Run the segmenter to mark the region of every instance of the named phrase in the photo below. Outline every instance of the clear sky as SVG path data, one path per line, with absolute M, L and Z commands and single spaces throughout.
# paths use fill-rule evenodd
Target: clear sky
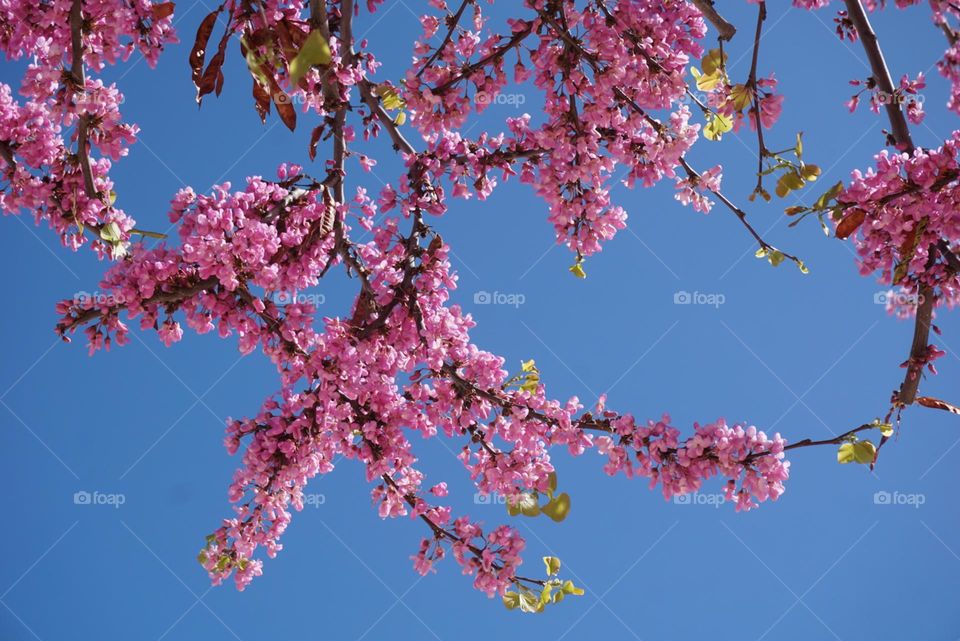
M 195 558 L 205 535 L 230 513 L 225 491 L 238 460 L 222 448 L 224 418 L 252 414 L 277 385 L 272 367 L 260 354 L 240 359 L 235 341 L 189 334 L 171 349 L 139 330 L 128 347 L 88 358 L 82 339 L 63 345 L 54 337 L 54 301 L 95 289 L 104 267 L 87 251 L 72 255 L 24 216 L 2 220 L 0 269 L 6 275 L 0 396 L 6 523 L 0 530 L 0 640 L 190 640 L 570 639 L 723 640 L 906 639 L 952 641 L 960 637 L 960 518 L 957 510 L 959 419 L 936 410 L 910 409 L 899 437 L 885 448 L 875 475 L 862 466 L 838 466 L 833 447 L 796 451 L 785 496 L 745 515 L 714 503 L 715 484 L 689 505 L 666 502 L 642 480 L 608 479 L 595 452 L 576 459 L 557 453 L 560 483 L 572 496 L 572 513 L 562 525 L 538 518 L 514 521 L 528 540 L 527 565 L 539 568 L 542 554 L 555 554 L 587 593 L 537 616 L 510 612 L 472 589 L 451 559 L 421 580 L 409 559 L 424 532 L 420 522 L 378 519 L 359 465 L 348 461 L 310 485 L 316 504 L 297 514 L 283 541 L 285 550 L 243 594 L 230 585 L 211 589 Z M 508 183 L 487 203 L 457 201 L 437 226 L 453 248 L 460 286 L 454 298 L 478 320 L 474 340 L 507 358 L 511 367 L 534 357 L 553 398 L 577 395 L 589 406 L 606 390 L 610 407 L 652 418 L 668 411 L 679 428 L 722 417 L 799 438 L 828 438 L 883 414 L 906 357 L 913 325 L 888 317 L 874 299 L 881 286 L 859 275 L 849 245 L 824 237 L 814 220 L 790 230 L 781 211 L 795 199 L 748 206 L 752 221 L 773 243 L 804 257 L 812 272 L 805 277 L 787 263 L 775 269 L 753 257 L 754 246 L 730 213 L 719 207 L 707 217 L 676 204 L 670 186 L 615 192 L 630 214 L 629 227 L 588 262 L 585 282 L 569 275 L 570 254 L 554 244 L 544 205 L 522 184 Z M 310 115 L 293 135 L 273 116 L 261 127 L 249 97 L 250 81 L 232 42 L 223 94 L 196 110 L 186 57 L 208 0 L 179 0 L 176 25 L 186 44 L 169 48 L 153 73 L 142 61 L 107 72 L 126 94 L 125 114 L 143 128 L 140 140 L 114 170 L 119 202 L 145 229 L 165 230 L 167 201 L 185 183 L 202 192 L 215 182 L 272 174 L 280 161 L 306 162 Z M 858 45 L 839 42 L 832 32 L 832 9 L 812 14 L 771 1 L 760 71 L 776 70 L 787 102 L 768 144 L 784 148 L 803 129 L 807 159 L 825 170 L 820 183 L 798 197 L 807 203 L 855 167 L 866 167 L 883 142 L 885 120 L 866 111 L 847 114 L 848 80 L 869 75 Z M 945 111 L 946 87 L 933 66 L 946 45 L 924 6 L 874 17 L 893 74 L 927 72 L 927 120 L 912 130 L 917 144 L 933 146 L 950 134 L 957 118 Z M 424 2 L 389 0 L 373 19 L 363 11 L 357 28 L 384 62 L 383 79 L 400 77 Z M 462 442 L 416 442 L 429 478 L 448 480 L 455 509 L 494 524 L 508 520 L 502 505 L 477 504 L 455 453 Z M 744 205 L 753 181 L 755 142 L 747 133 L 697 145 L 690 158 L 699 168 L 723 161 L 725 192 Z M 960 321 L 943 314 L 941 375 L 923 383 L 925 393 L 960 402 Z M 734 76 L 747 76 L 755 8 L 739 1 L 721 3 L 741 32 L 728 49 Z M 504 117 L 540 110 L 536 92 L 519 88 L 524 104 L 494 105 L 480 126 L 495 129 Z M 324 315 L 347 314 L 351 285 L 335 279 L 322 287 Z M 673 304 L 680 291 L 723 295 L 721 306 Z M 374 188 L 400 171 L 387 152 L 373 174 L 361 179 Z M 120 506 L 74 503 L 77 492 L 123 496 Z M 476 303 L 481 292 L 523 296 L 521 305 Z M 4 62 L 0 79 L 15 85 L 22 67 Z M 500 2 L 496 14 L 503 19 L 512 3 Z

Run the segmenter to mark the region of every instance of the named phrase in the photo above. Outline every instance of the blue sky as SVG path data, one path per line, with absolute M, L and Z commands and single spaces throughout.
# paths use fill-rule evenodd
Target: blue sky
M 538 518 L 514 522 L 528 540 L 527 564 L 539 568 L 542 554 L 555 554 L 586 593 L 536 617 L 508 611 L 474 590 L 451 561 L 421 580 L 408 560 L 424 532 L 419 522 L 378 519 L 359 465 L 347 462 L 309 486 L 317 504 L 296 515 L 280 555 L 243 594 L 228 586 L 212 589 L 194 558 L 205 537 L 229 511 L 225 490 L 238 461 L 222 448 L 224 418 L 252 414 L 277 384 L 270 364 L 259 354 L 240 359 L 235 341 L 189 335 L 169 350 L 155 336 L 135 331 L 130 346 L 89 358 L 81 340 L 67 346 L 56 341 L 54 301 L 95 288 L 104 266 L 86 252 L 71 254 L 25 218 L 6 218 L 0 241 L 0 267 L 7 276 L 0 396 L 7 523 L 0 530 L 0 638 L 53 640 L 482 639 L 505 635 L 539 639 L 894 639 L 955 640 L 959 635 L 960 545 L 957 499 L 960 422 L 943 412 L 908 410 L 900 436 L 886 447 L 875 475 L 860 466 L 838 466 L 832 447 L 796 451 L 785 496 L 746 515 L 711 504 L 720 487 L 708 485 L 695 504 L 668 503 L 641 480 L 609 479 L 597 455 L 555 456 L 561 485 L 572 495 L 572 513 L 562 525 Z M 589 405 L 607 391 L 609 407 L 652 418 L 668 411 L 681 429 L 723 416 L 797 439 L 827 438 L 881 415 L 900 378 L 913 326 L 889 317 L 873 298 L 883 287 L 858 275 L 850 246 L 824 236 L 814 221 L 789 230 L 781 209 L 795 200 L 749 205 L 750 218 L 771 242 L 803 257 L 812 271 L 805 277 L 786 263 L 776 269 L 754 258 L 751 240 L 725 209 L 705 216 L 676 204 L 670 186 L 615 193 L 630 215 L 629 227 L 586 264 L 587 280 L 570 277 L 570 253 L 554 245 L 544 205 L 524 186 L 510 182 L 485 203 L 458 201 L 436 225 L 452 246 L 461 285 L 454 298 L 478 320 L 473 339 L 516 364 L 535 357 L 552 397 L 578 396 Z M 114 170 L 119 202 L 143 228 L 165 230 L 168 198 L 185 183 L 202 191 L 215 182 L 273 173 L 279 161 L 307 161 L 308 115 L 293 135 L 273 117 L 261 127 L 249 98 L 249 79 L 232 44 L 223 95 L 196 109 L 185 56 L 207 0 L 180 0 L 176 24 L 186 44 L 168 49 L 155 72 L 141 61 L 108 72 L 126 94 L 125 114 L 143 128 L 140 141 Z M 865 167 L 882 144 L 885 121 L 867 111 L 847 114 L 848 80 L 869 75 L 860 50 L 832 35 L 832 12 L 807 13 L 770 2 L 760 72 L 776 71 L 786 98 L 784 115 L 767 141 L 783 148 L 803 129 L 807 159 L 823 167 L 821 183 L 798 197 L 807 203 L 855 167 Z M 956 125 L 944 108 L 947 89 L 932 66 L 946 45 L 923 7 L 874 16 L 875 25 L 894 75 L 927 71 L 927 120 L 912 130 L 918 145 L 937 145 Z M 400 77 L 424 2 L 390 0 L 376 17 L 363 14 L 357 27 L 385 63 L 382 78 Z M 450 482 L 455 508 L 492 524 L 508 519 L 503 506 L 478 503 L 454 453 L 461 442 L 417 442 L 428 478 Z M 755 141 L 746 133 L 696 147 L 691 160 L 701 169 L 723 161 L 725 192 L 742 204 L 752 188 Z M 926 394 L 959 401 L 960 322 L 946 313 L 937 322 L 943 328 L 941 375 L 922 384 Z M 737 1 L 724 8 L 741 32 L 728 49 L 734 75 L 746 77 L 755 8 Z M 334 278 L 322 287 L 324 315 L 347 314 L 352 284 Z M 479 127 L 496 128 L 503 118 L 538 109 L 536 93 L 520 89 L 525 105 L 494 105 Z M 372 188 L 395 176 L 400 167 L 381 147 L 375 176 L 361 177 Z M 679 291 L 724 295 L 722 306 L 673 304 Z M 121 506 L 75 504 L 77 491 L 123 496 Z M 522 305 L 477 304 L 480 292 L 523 296 Z M 6 63 L 0 79 L 16 84 L 21 67 Z

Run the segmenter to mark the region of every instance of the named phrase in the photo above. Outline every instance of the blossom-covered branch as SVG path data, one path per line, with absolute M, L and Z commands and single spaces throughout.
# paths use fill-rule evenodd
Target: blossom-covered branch
M 227 0 L 202 19 L 189 60 L 198 99 L 221 92 L 228 42 L 238 38 L 252 83 L 253 108 L 264 121 L 273 111 L 289 129 L 311 122 L 307 154 L 326 159 L 316 177 L 298 164 L 281 164 L 274 180 L 252 175 L 239 189 L 226 182 L 200 194 L 187 186 L 173 197 L 168 213 L 179 240 L 149 248 L 132 240 L 133 221 L 114 207 L 108 159 L 124 155 L 137 129 L 119 122 L 115 87 L 106 90 L 84 74 L 139 48 L 151 63 L 172 34 L 170 3 L 72 0 L 70 5 L 17 2 L 0 11 L 0 46 L 10 55 L 39 57 L 26 73 L 19 106 L 10 87 L 0 87 L 0 154 L 7 164 L 1 205 L 7 213 L 33 212 L 77 248 L 84 228 L 96 231 L 94 247 L 112 262 L 94 299 L 60 301 L 57 330 L 65 339 L 83 330 L 92 352 L 127 343 L 132 320 L 171 346 L 188 330 L 236 338 L 242 354 L 260 350 L 277 368 L 278 385 L 252 417 L 228 421 L 225 446 L 243 458 L 228 491 L 235 512 L 210 534 L 198 559 L 216 584 L 231 576 L 241 589 L 262 572 L 262 554 L 273 557 L 311 478 L 330 472 L 345 457 L 363 465 L 380 516 L 415 518 L 428 529 L 411 560 L 423 575 L 450 552 L 479 590 L 533 612 L 582 590 L 560 578 L 559 560 L 545 557 L 546 577 L 521 575 L 525 541 L 511 525 L 485 526 L 447 505 L 447 482 L 431 480 L 419 469 L 412 436 L 450 439 L 478 492 L 505 495 L 509 514 L 563 519 L 572 503 L 562 490 L 551 452 L 600 453 L 605 473 L 645 478 L 667 498 L 696 491 L 716 476 L 738 511 L 781 497 L 789 472 L 787 450 L 838 444 L 840 462 L 875 463 L 877 448 L 863 435 L 876 430 L 883 441 L 894 431 L 887 416 L 830 438 L 794 441 L 718 418 L 683 435 L 667 415 L 649 421 L 607 408 L 605 399 L 586 409 L 578 398 L 552 399 L 533 360 L 511 375 L 502 358 L 472 342 L 473 319 L 449 299 L 456 286 L 448 245 L 431 223 L 457 198 L 488 199 L 499 184 L 516 176 L 546 202 L 556 238 L 575 254 L 574 274 L 626 225 L 626 211 L 609 197 L 615 181 L 650 187 L 670 179 L 679 201 L 707 213 L 715 198 L 734 213 L 773 264 L 795 258 L 766 242 L 720 186 L 721 166 L 698 172 L 687 158 L 701 134 L 712 140 L 745 121 L 756 127 L 761 160 L 805 183 L 820 172 L 802 161 L 799 137 L 793 162 L 766 148 L 763 131 L 775 125 L 782 103 L 772 76 L 759 77 L 758 56 L 765 6 L 759 8 L 751 71 L 744 84 L 730 82 L 722 50 L 704 52 L 705 14 L 727 41 L 734 31 L 709 2 L 526 0 L 501 34 L 492 27 L 481 2 L 432 2 L 403 82 L 375 80 L 379 64 L 367 41 L 354 39 L 354 21 L 363 14 L 352 0 Z M 921 307 L 956 302 L 956 188 L 958 133 L 939 150 L 878 157 L 879 168 L 842 185 L 814 212 L 836 214 L 839 236 L 857 236 L 863 272 L 882 271 L 892 284 L 936 291 Z M 543 118 L 507 118 L 503 130 L 469 137 L 462 126 L 487 108 L 511 81 L 543 93 Z M 376 165 L 365 144 L 385 132 L 405 169 L 374 195 L 353 176 Z M 323 317 L 305 293 L 338 269 L 353 280 L 356 288 L 348 314 Z M 702 126 L 691 119 L 688 74 L 709 90 Z M 94 91 L 113 99 L 108 109 L 81 107 L 77 96 Z M 227 26 L 215 47 L 209 47 L 218 19 L 225 14 Z M 77 152 L 61 137 L 60 126 L 74 127 Z M 935 356 L 924 336 L 924 366 Z M 704 71 L 693 73 L 690 60 L 700 58 Z M 367 0 L 366 11 L 376 12 L 381 0 Z

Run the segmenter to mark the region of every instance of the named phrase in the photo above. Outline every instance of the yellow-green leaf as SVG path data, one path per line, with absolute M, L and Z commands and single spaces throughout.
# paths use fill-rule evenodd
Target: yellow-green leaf
M 705 138 L 712 141 L 719 140 L 722 136 L 722 134 L 732 130 L 732 122 L 730 118 L 718 113 L 710 115 L 703 129 L 703 134 Z
M 546 505 L 541 508 L 540 511 L 556 522 L 560 522 L 564 520 L 570 511 L 570 498 L 568 494 L 564 492 L 555 497 Z
M 876 449 L 873 443 L 867 440 L 850 443 L 846 443 L 842 444 L 838 451 L 837 457 L 838 463 L 844 464 L 853 462 L 861 464 L 869 464 L 873 462 L 876 454 Z
M 541 612 L 543 609 L 543 604 L 538 596 L 533 593 L 528 591 L 524 591 L 519 594 L 519 607 L 521 611 L 530 613 Z
M 702 74 L 696 67 L 691 67 L 691 74 L 694 77 L 697 89 L 701 91 L 712 91 L 721 82 L 722 76 L 720 72 L 706 73 Z
M 575 587 L 572 581 L 568 580 L 562 584 L 561 591 L 566 594 L 571 594 L 581 596 L 584 594 L 584 589 Z
M 819 166 L 812 164 L 805 164 L 801 169 L 800 174 L 803 179 L 807 181 L 813 181 L 817 179 L 821 173 Z
M 743 84 L 737 84 L 731 89 L 730 98 L 736 111 L 740 112 L 746 108 L 751 104 L 753 96 L 751 91 Z
M 561 566 L 561 561 L 559 558 L 552 556 L 546 556 L 542 558 L 546 567 L 546 571 L 548 576 L 553 576 L 559 573 Z
M 708 74 L 712 74 L 722 70 L 723 65 L 727 58 L 727 54 L 718 48 L 715 48 L 708 51 L 706 55 L 702 58 L 701 63 L 704 69 L 704 73 Z
M 110 222 L 100 228 L 100 237 L 104 240 L 111 243 L 118 243 L 121 239 L 121 231 L 116 222 Z
M 839 195 L 843 188 L 843 182 L 841 181 L 834 185 L 818 198 L 814 205 L 814 209 L 826 209 L 829 202 L 836 198 Z
M 296 86 L 306 73 L 313 67 L 317 65 L 328 65 L 332 58 L 328 43 L 319 30 L 313 30 L 307 37 L 296 56 L 289 64 L 289 73 L 291 86 Z
M 517 608 L 520 604 L 520 595 L 515 592 L 508 591 L 503 594 L 502 599 L 504 605 L 508 610 L 512 610 Z
M 778 180 L 775 191 L 778 197 L 784 197 L 793 190 L 802 188 L 804 184 L 804 180 L 796 170 L 792 169 L 783 173 Z
M 582 266 L 582 261 L 578 261 L 573 265 L 569 267 L 569 271 L 578 278 L 584 279 L 587 276 Z

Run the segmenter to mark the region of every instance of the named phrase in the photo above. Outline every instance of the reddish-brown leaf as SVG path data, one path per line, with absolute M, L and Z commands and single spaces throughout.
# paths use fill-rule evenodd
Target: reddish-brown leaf
M 288 32 L 297 51 L 301 48 L 304 42 L 309 34 L 309 30 L 302 29 L 298 24 L 288 21 L 283 22 L 288 28 Z
M 246 41 L 250 47 L 254 49 L 269 44 L 271 35 L 268 29 L 260 28 L 246 34 Z
M 285 19 L 277 23 L 275 30 L 284 56 L 288 62 L 294 59 L 298 53 L 298 49 L 295 45 Z
M 273 95 L 273 100 L 278 114 L 285 125 L 293 132 L 296 126 L 296 113 L 288 95 L 281 91 L 279 91 Z
M 860 209 L 856 209 L 844 217 L 837 227 L 836 232 L 836 238 L 845 239 L 854 233 L 858 229 L 865 219 L 865 211 Z
M 225 59 L 226 46 L 232 34 L 229 23 L 219 43 L 217 51 L 204 72 L 197 86 L 198 91 L 197 100 L 199 105 L 204 95 L 214 92 L 219 96 L 223 83 L 222 65 Z
M 265 123 L 266 117 L 270 113 L 271 100 L 270 95 L 261 85 L 256 78 L 253 78 L 253 92 L 252 90 L 256 110 L 261 119 L 262 123 Z
M 207 45 L 219 14 L 223 9 L 223 4 L 205 17 L 198 28 L 194 44 L 189 57 L 189 62 L 192 72 L 192 78 L 195 85 L 199 87 L 199 82 L 202 76 Z
M 942 400 L 931 397 L 917 397 L 914 401 L 926 407 L 943 410 L 960 415 L 960 408 L 950 404 Z
M 171 16 L 174 12 L 175 6 L 175 2 L 165 2 L 152 5 L 152 17 L 155 22 Z
M 277 112 L 283 122 L 291 131 L 295 131 L 296 121 L 296 113 L 289 95 L 280 88 L 272 71 L 264 65 L 260 65 L 261 70 L 265 75 L 270 85 L 271 96 L 276 107 Z

